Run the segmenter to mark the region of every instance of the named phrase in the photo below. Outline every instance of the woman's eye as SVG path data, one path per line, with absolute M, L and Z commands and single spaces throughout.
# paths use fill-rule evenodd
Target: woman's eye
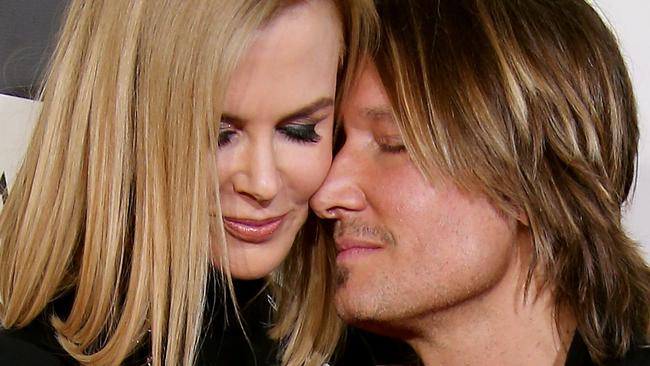
M 226 145 L 231 142 L 232 138 L 235 136 L 236 132 L 232 125 L 229 123 L 225 122 L 221 122 L 220 127 L 218 138 L 218 147 L 222 147 Z
M 218 147 L 222 147 L 228 144 L 232 139 L 232 138 L 236 133 L 235 131 L 229 130 L 219 131 L 218 142 Z
M 316 143 L 321 140 L 321 136 L 316 133 L 315 129 L 316 123 L 304 124 L 295 124 L 288 124 L 277 127 L 276 129 L 290 140 L 301 143 Z

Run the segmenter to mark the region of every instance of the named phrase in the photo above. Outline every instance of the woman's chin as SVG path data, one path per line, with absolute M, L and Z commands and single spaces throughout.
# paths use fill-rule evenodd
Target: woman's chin
M 299 228 L 294 225 L 287 227 L 283 225 L 269 239 L 259 242 L 252 242 L 242 237 L 233 235 L 229 230 L 226 230 L 226 241 L 228 245 L 229 268 L 231 276 L 235 279 L 248 280 L 259 279 L 267 276 L 279 267 L 289 254 Z M 213 264 L 218 268 L 222 267 L 218 248 L 213 258 Z
M 229 268 L 232 279 L 249 280 L 260 279 L 266 277 L 279 267 L 288 254 L 290 247 L 286 248 L 247 248 L 243 250 L 235 245 L 229 248 Z M 222 262 L 218 259 L 221 258 L 217 255 L 212 258 L 213 265 L 217 268 L 222 268 Z
M 233 279 L 246 280 L 252 280 L 264 278 L 274 271 L 281 263 L 281 260 L 277 263 L 261 263 L 255 264 L 245 263 L 238 263 L 235 261 L 230 263 L 230 273 Z

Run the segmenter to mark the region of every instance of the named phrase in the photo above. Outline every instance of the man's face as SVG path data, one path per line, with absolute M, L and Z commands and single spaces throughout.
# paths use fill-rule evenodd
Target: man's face
M 499 285 L 514 264 L 518 225 L 514 219 L 508 219 L 481 194 L 464 191 L 440 175 L 429 182 L 420 173 L 405 151 L 401 135 L 393 117 L 392 109 L 374 65 L 368 63 L 342 107 L 345 142 L 335 158 L 328 177 L 310 202 L 320 217 L 336 220 L 334 235 L 338 253 L 336 262 L 339 273 L 339 285 L 335 299 L 338 312 L 346 321 L 380 331 L 437 312 L 477 299 Z

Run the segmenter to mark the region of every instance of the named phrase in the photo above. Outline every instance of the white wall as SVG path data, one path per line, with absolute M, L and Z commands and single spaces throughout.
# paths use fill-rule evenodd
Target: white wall
M 626 210 L 625 223 L 632 236 L 639 241 L 644 248 L 647 259 L 650 259 L 650 0 L 596 0 L 593 1 L 604 17 L 608 20 L 618 37 L 629 67 L 637 99 L 641 132 L 641 140 L 639 150 L 639 169 L 636 190 L 630 205 Z
M 16 172 L 21 162 L 31 134 L 35 120 L 38 116 L 39 104 L 30 100 L 8 96 L 0 94 L 0 173 L 5 175 L 6 182 L 10 187 L 14 180 Z M 3 206 L 2 199 L 0 199 L 0 208 Z

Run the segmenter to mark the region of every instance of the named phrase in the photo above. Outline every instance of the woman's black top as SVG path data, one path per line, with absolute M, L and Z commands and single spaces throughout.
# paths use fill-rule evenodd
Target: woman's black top
M 232 311 L 227 311 L 228 318 L 227 322 L 221 302 L 209 304 L 205 315 L 206 320 L 205 333 L 198 354 L 197 365 L 202 366 L 220 365 L 257 366 L 278 365 L 277 358 L 278 346 L 267 335 L 269 314 L 271 305 L 263 289 L 263 281 L 235 281 L 236 296 L 241 307 L 241 316 L 248 341 L 241 327 L 234 317 Z M 77 365 L 78 363 L 66 353 L 55 339 L 54 332 L 49 323 L 49 316 L 53 313 L 66 314 L 71 305 L 71 296 L 58 300 L 28 326 L 17 330 L 8 330 L 0 331 L 0 365 L 41 366 L 45 365 L 60 366 Z M 404 344 L 390 339 L 371 335 L 352 328 L 329 363 L 332 366 L 368 366 L 392 364 L 409 364 L 416 359 L 410 348 Z M 143 347 L 140 351 L 126 360 L 125 365 L 146 365 L 148 355 L 143 351 L 149 347 Z M 217 299 L 213 291 L 209 292 L 210 298 Z

